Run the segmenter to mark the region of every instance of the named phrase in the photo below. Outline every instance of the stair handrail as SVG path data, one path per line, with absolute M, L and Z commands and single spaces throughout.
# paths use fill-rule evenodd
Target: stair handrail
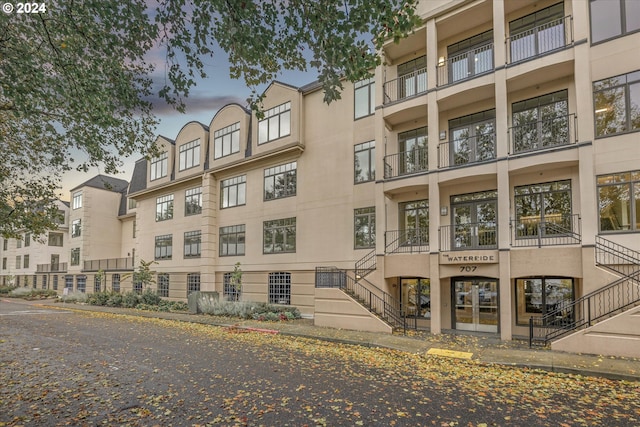
M 356 279 L 363 278 L 377 268 L 376 257 L 376 250 L 374 249 L 363 257 L 355 263 L 355 267 Z
M 608 264 L 599 260 L 598 255 L 604 252 L 611 254 L 629 263 L 634 264 L 640 267 L 640 252 L 631 249 L 600 236 L 596 236 L 596 265 L 606 265 Z

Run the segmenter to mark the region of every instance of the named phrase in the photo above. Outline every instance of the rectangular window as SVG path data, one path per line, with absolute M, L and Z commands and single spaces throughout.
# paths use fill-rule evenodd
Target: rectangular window
M 82 207 L 82 192 L 80 191 L 73 193 L 72 200 L 72 208 L 74 209 L 78 209 Z
M 16 248 L 22 248 L 22 240 L 20 239 L 16 239 Z
M 277 272 L 275 273 L 269 273 L 268 293 L 269 303 L 275 304 L 290 305 L 291 301 L 291 273 L 285 272 Z
M 119 293 L 120 291 L 120 281 L 121 279 L 120 274 L 112 274 L 112 281 L 111 288 L 113 292 Z
M 403 132 L 398 134 L 398 144 L 399 152 L 396 160 L 392 161 L 391 168 L 398 170 L 398 175 L 410 174 L 428 170 L 428 127 L 421 127 L 409 131 Z
M 220 256 L 230 256 L 245 255 L 245 225 L 236 225 L 234 226 L 221 227 L 219 231 L 220 248 L 219 253 Z
M 354 183 L 367 182 L 375 180 L 375 141 L 365 142 L 354 146 Z
M 246 174 L 221 181 L 221 207 L 224 208 L 232 207 L 246 204 Z
M 172 257 L 172 235 L 171 234 L 167 235 L 155 236 L 155 260 L 169 259 L 173 258 Z
M 167 176 L 168 166 L 168 152 L 163 152 L 156 157 L 152 158 L 150 164 L 150 179 L 151 181 L 162 178 Z
M 71 292 L 73 289 L 73 276 L 71 275 L 66 275 L 65 278 L 65 288 L 69 289 Z
M 135 280 L 134 279 L 132 292 L 139 295 L 142 294 L 143 289 L 142 282 L 138 280 Z
M 30 260 L 30 256 L 31 255 L 25 254 L 23 258 L 23 268 L 27 269 L 29 268 Z
M 81 219 L 76 219 L 72 221 L 71 228 L 71 237 L 79 237 L 81 234 Z
M 405 202 L 399 204 L 399 224 L 400 232 L 398 236 L 399 244 L 410 247 L 415 246 L 425 246 L 429 244 L 429 223 L 428 200 L 419 200 L 417 201 Z
M 48 236 L 48 246 L 52 246 L 61 247 L 63 246 L 63 233 L 58 233 L 50 232 Z
M 354 83 L 354 97 L 355 101 L 354 114 L 354 118 L 356 119 L 374 114 L 375 110 L 375 81 L 373 77 L 371 78 L 362 80 Z
M 636 0 L 590 0 L 590 7 L 591 29 L 591 40 L 592 44 L 629 34 L 640 30 L 640 3 Z
M 79 265 L 80 263 L 80 248 L 75 248 L 71 249 L 70 261 L 70 265 L 75 266 Z
M 564 14 L 564 7 L 563 3 L 559 3 L 512 21 L 509 23 L 510 43 L 510 61 L 511 63 L 538 56 L 542 54 L 565 46 L 567 42 L 565 33 Z
M 567 307 L 566 311 L 559 312 L 557 317 L 554 321 L 566 321 L 568 325 L 573 320 L 573 312 L 570 304 L 574 299 L 574 292 L 573 279 L 567 278 L 541 277 L 534 277 L 532 278 L 526 278 L 516 279 L 517 317 L 517 324 L 522 325 L 528 325 L 530 317 L 541 317 L 552 312 L 556 311 L 563 306 Z M 560 322 L 557 326 L 561 326 Z
M 5 270 L 7 269 L 7 258 L 5 257 L 3 257 L 2 262 L 2 269 Z
M 156 198 L 156 222 L 161 221 L 168 220 L 173 218 L 173 204 L 174 198 L 173 194 L 164 196 Z
M 102 283 L 101 276 L 99 275 L 95 275 L 94 278 L 94 293 L 98 293 L 102 291 Z
M 516 217 L 516 238 L 525 238 L 564 234 L 572 231 L 571 204 L 571 180 L 565 180 L 552 182 L 514 187 L 514 193 Z
M 57 213 L 56 217 L 55 215 L 55 220 L 54 222 L 61 225 L 64 224 L 65 224 L 65 211 L 63 210 L 58 210 Z
M 230 301 L 239 301 L 241 296 L 241 288 L 233 282 L 233 273 L 224 273 L 223 278 L 223 296 L 225 300 Z
M 512 146 L 512 153 L 518 153 L 539 150 L 571 143 L 570 136 L 570 124 L 568 112 L 568 99 L 567 90 L 562 90 L 549 94 L 517 102 L 512 104 L 512 126 L 511 130 Z
M 45 275 L 43 276 L 42 277 L 42 289 L 47 289 L 47 276 Z
M 24 236 L 24 246 L 29 248 L 31 240 L 31 235 L 30 233 L 26 233 Z
M 128 209 L 135 209 L 137 207 L 137 203 L 136 199 L 129 198 L 128 201 Z
M 600 232 L 640 231 L 640 170 L 630 172 L 608 175 L 597 176 L 599 217 Z
M 356 249 L 363 248 L 371 248 L 375 247 L 375 237 L 376 239 L 375 230 L 375 207 L 369 207 L 365 208 L 354 209 L 354 246 Z
M 161 297 L 169 297 L 169 274 L 165 273 L 162 273 L 157 275 L 157 295 Z
M 52 289 L 54 290 L 58 290 L 58 275 L 53 275 L 52 278 Z
M 288 102 L 272 108 L 264 112 L 264 118 L 258 122 L 258 144 L 269 142 L 282 137 L 290 135 L 291 125 L 291 102 Z
M 186 258 L 201 257 L 201 231 L 193 231 L 189 232 L 184 232 L 184 257 Z
M 76 278 L 76 290 L 79 292 L 86 293 L 86 275 L 77 275 Z
M 264 200 L 271 200 L 284 197 L 295 196 L 297 187 L 297 162 L 292 162 L 290 163 L 270 168 L 264 170 Z
M 3 249 L 4 251 L 8 250 L 8 241 L 9 240 L 5 239 L 3 241 Z
M 193 141 L 186 143 L 180 146 L 179 151 L 179 171 L 181 171 L 200 165 L 200 140 L 198 139 Z
M 398 79 L 397 89 L 398 93 L 398 99 L 408 98 L 423 93 L 427 91 L 427 63 L 426 56 L 421 56 L 398 65 L 397 69 Z
M 190 293 L 195 292 L 199 292 L 201 288 L 201 282 L 200 273 L 189 273 L 191 274 L 187 274 L 187 297 Z
M 450 142 L 441 144 L 439 148 L 448 148 L 448 150 L 440 150 L 440 164 L 453 166 L 479 162 L 496 158 L 496 143 L 495 110 L 489 110 L 449 120 L 449 128 Z
M 132 238 L 135 238 L 136 236 L 137 221 L 135 218 L 132 222 Z
M 196 188 L 185 190 L 185 216 L 200 214 L 202 211 L 202 190 L 201 186 Z
M 16 269 L 20 269 L 22 266 L 22 258 L 19 254 L 17 257 L 16 255 L 16 260 L 15 267 Z
M 263 226 L 263 253 L 266 254 L 292 252 L 296 252 L 296 217 L 268 221 L 264 221 Z
M 37 277 L 38 277 L 37 275 L 33 275 L 33 289 L 36 289 L 37 287 Z
M 640 70 L 630 73 L 609 78 L 594 82 L 593 86 L 595 126 L 596 137 L 600 137 L 636 131 L 640 130 Z
M 231 154 L 239 152 L 240 148 L 240 121 L 214 132 L 214 159 L 216 159 L 227 156 Z

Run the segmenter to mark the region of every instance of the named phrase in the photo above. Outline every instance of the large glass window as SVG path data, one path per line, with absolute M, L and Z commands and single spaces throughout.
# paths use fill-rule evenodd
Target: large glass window
M 476 75 L 482 74 L 493 70 L 493 31 L 490 30 L 485 32 L 453 44 L 447 47 L 447 51 L 449 66 L 449 71 L 448 82 L 451 83 L 470 78 Z
M 75 266 L 79 265 L 80 263 L 80 248 L 72 248 L 70 254 L 70 265 Z
M 24 245 L 25 247 L 29 247 L 30 246 L 31 238 L 31 233 L 25 233 L 24 238 Z
M 354 83 L 354 96 L 355 100 L 354 117 L 356 119 L 374 114 L 375 110 L 375 82 L 374 78 L 368 78 Z
M 363 248 L 370 248 L 375 247 L 376 229 L 375 207 L 358 208 L 354 210 L 354 246 L 356 249 Z
M 74 209 L 78 209 L 82 207 L 82 192 L 80 191 L 73 193 L 72 200 L 72 208 Z
M 168 152 L 163 152 L 156 157 L 152 158 L 150 164 L 150 179 L 151 181 L 162 178 L 167 176 L 168 166 Z
M 170 283 L 169 274 L 165 273 L 161 273 L 157 275 L 157 295 L 161 297 L 169 297 L 169 287 Z
M 297 162 L 292 162 L 290 163 L 270 168 L 264 170 L 264 199 L 269 200 L 296 195 L 297 183 Z
M 512 125 L 511 132 L 513 153 L 539 150 L 560 145 L 566 145 L 570 142 L 567 89 L 557 92 L 534 98 L 513 103 L 512 108 Z
M 399 213 L 401 236 L 401 243 L 404 245 L 427 245 L 429 242 L 429 223 L 428 200 L 419 200 L 417 201 L 405 202 L 399 204 Z
M 121 279 L 120 274 L 114 273 L 116 274 L 112 274 L 112 282 L 111 287 L 113 292 L 119 293 L 120 291 L 120 281 Z
M 401 300 L 403 312 L 405 316 L 430 319 L 431 318 L 430 293 L 430 280 L 423 278 L 401 278 Z
M 516 219 L 516 238 L 524 238 L 542 235 L 550 235 L 565 234 L 572 230 L 571 220 L 571 180 L 565 180 L 552 182 L 514 187 Z
M 184 257 L 186 258 L 201 257 L 201 231 L 196 231 L 184 232 Z
M 95 275 L 94 278 L 94 293 L 98 293 L 101 292 L 102 288 L 102 277 L 99 275 Z
M 599 137 L 640 130 L 640 70 L 628 74 L 617 76 L 594 82 L 593 87 L 596 138 Z
M 238 206 L 246 204 L 246 174 L 221 181 L 221 204 L 222 208 Z
M 237 225 L 224 227 L 220 227 L 219 234 L 220 243 L 219 256 L 230 256 L 245 255 L 245 226 L 243 223 L 242 225 Z
M 240 148 L 240 122 L 236 122 L 236 123 L 218 130 L 214 132 L 214 158 L 216 159 L 227 156 L 231 154 L 239 152 Z
M 59 247 L 63 246 L 63 233 L 58 233 L 50 232 L 48 236 L 48 246 L 55 246 Z
M 195 292 L 199 292 L 201 288 L 201 280 L 200 273 L 190 273 L 188 274 L 187 275 L 187 297 L 190 293 Z
M 174 195 L 165 195 L 167 196 L 158 197 L 156 200 L 156 221 L 162 221 L 174 218 L 173 217 L 173 207 Z
M 597 176 L 598 194 L 598 200 L 600 232 L 640 231 L 640 170 L 616 174 Z
M 515 62 L 540 55 L 542 54 L 565 46 L 566 42 L 564 19 L 564 7 L 563 3 L 558 3 L 554 5 L 512 21 L 509 24 L 510 40 L 510 62 Z
M 407 98 L 427 91 L 427 83 L 426 56 L 422 56 L 398 65 L 397 69 L 398 77 L 398 99 Z
M 194 167 L 200 165 L 200 140 L 198 139 L 193 141 L 186 143 L 180 146 L 179 151 L 179 169 L 180 171 Z
M 591 42 L 594 43 L 610 39 L 640 30 L 640 3 L 636 0 L 590 0 L 591 34 Z
M 428 146 L 427 127 L 422 127 L 405 132 L 398 133 L 399 152 L 398 167 L 401 175 L 428 170 Z
M 79 237 L 81 234 L 81 219 L 76 219 L 72 221 L 71 226 L 71 237 Z
M 7 259 L 8 258 L 4 257 L 2 259 L 2 269 L 5 270 L 7 269 Z
M 241 296 L 241 288 L 233 283 L 233 273 L 224 273 L 223 278 L 223 294 L 224 298 L 228 301 L 239 301 Z
M 79 292 L 86 293 L 86 275 L 77 275 L 76 278 L 76 290 Z
M 453 229 L 451 233 L 452 244 L 451 248 L 455 250 L 484 249 L 497 248 L 497 190 L 486 191 L 459 195 L 451 196 L 451 221 Z
M 202 211 L 202 190 L 201 186 L 196 188 L 185 190 L 185 216 L 200 214 Z
M 16 258 L 15 268 L 17 269 L 21 269 L 22 267 L 22 257 L 21 255 L 17 255 Z
M 291 218 L 288 218 L 268 221 L 264 221 L 263 226 L 263 253 L 266 254 L 290 252 L 296 252 L 296 217 Z
M 272 108 L 264 112 L 264 118 L 258 122 L 258 144 L 265 143 L 289 135 L 291 128 L 291 102 L 288 102 Z
M 29 268 L 30 260 L 30 256 L 31 255 L 25 254 L 23 258 L 23 268 L 27 269 Z
M 375 180 L 375 141 L 371 141 L 355 145 L 354 150 L 354 179 L 355 183 L 366 182 Z
M 269 273 L 268 293 L 269 303 L 276 304 L 290 305 L 291 301 L 291 273 L 283 272 L 277 272 L 275 273 Z
M 171 234 L 167 235 L 155 236 L 155 260 L 169 259 L 173 258 L 172 257 L 172 235 Z
M 449 132 L 451 140 L 449 144 L 449 159 L 445 156 L 441 156 L 441 160 L 448 160 L 450 165 L 460 165 L 494 159 L 496 155 L 495 144 L 495 110 L 490 110 L 454 119 L 449 121 Z
M 573 279 L 568 278 L 548 277 L 535 277 L 533 278 L 524 278 L 516 279 L 517 319 L 517 324 L 528 324 L 530 317 L 541 317 L 549 313 L 559 310 L 557 318 L 553 321 L 563 321 L 570 322 L 573 317 L 573 313 L 570 307 L 563 311 L 561 310 L 562 306 L 574 300 L 574 292 Z

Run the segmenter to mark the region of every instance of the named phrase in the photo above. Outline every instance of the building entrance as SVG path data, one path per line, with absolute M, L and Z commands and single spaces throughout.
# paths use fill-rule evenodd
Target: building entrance
M 455 328 L 461 330 L 484 332 L 498 333 L 498 312 L 499 308 L 498 295 L 498 284 L 496 279 L 486 278 L 454 278 L 452 281 L 452 288 Z

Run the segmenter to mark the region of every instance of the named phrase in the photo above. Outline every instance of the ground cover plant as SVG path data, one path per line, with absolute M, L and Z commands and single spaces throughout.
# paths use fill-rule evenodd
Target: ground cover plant
M 35 289 L 28 287 L 19 287 L 15 288 L 9 287 L 2 287 L 0 290 L 0 294 L 6 294 L 7 297 L 21 298 L 29 300 L 40 299 L 44 299 L 54 297 L 57 295 L 57 291 L 42 289 Z
M 300 319 L 301 315 L 298 309 L 294 306 L 271 304 L 263 302 L 243 301 L 235 301 L 221 300 L 207 296 L 201 296 L 198 301 L 198 308 L 202 313 L 215 316 L 240 318 L 241 319 L 250 319 L 262 321 L 282 321 Z

